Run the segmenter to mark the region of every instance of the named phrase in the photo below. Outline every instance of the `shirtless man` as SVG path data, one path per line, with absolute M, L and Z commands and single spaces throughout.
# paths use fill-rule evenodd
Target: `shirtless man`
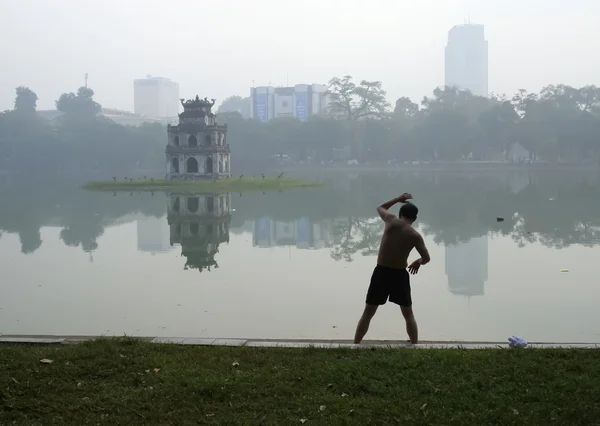
M 380 244 L 377 263 L 372 275 L 366 298 L 366 303 L 364 311 L 358 323 L 354 340 L 354 344 L 359 344 L 367 332 L 371 321 L 379 306 L 389 301 L 399 305 L 406 322 L 406 329 L 412 345 L 418 343 L 418 330 L 416 321 L 413 315 L 409 272 L 414 275 L 419 271 L 419 267 L 426 264 L 431 260 L 422 236 L 411 226 L 417 218 L 418 210 L 415 205 L 406 202 L 412 198 L 411 194 L 405 193 L 400 196 L 382 204 L 376 209 L 379 215 L 385 223 L 385 229 Z M 414 247 L 422 257 L 408 266 L 408 257 Z M 398 217 L 388 210 L 397 203 L 403 203 Z

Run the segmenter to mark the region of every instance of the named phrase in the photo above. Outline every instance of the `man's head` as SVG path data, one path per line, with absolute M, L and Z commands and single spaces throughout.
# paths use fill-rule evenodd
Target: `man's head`
M 408 203 L 403 204 L 400 209 L 400 218 L 404 219 L 410 223 L 411 225 L 417 218 L 418 213 L 418 209 L 414 204 L 406 202 Z

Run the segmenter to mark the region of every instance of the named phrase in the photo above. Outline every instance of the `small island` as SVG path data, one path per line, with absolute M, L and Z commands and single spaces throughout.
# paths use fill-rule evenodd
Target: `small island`
M 149 192 L 153 191 L 180 192 L 235 192 L 258 191 L 281 190 L 296 188 L 305 188 L 321 186 L 322 182 L 281 177 L 270 177 L 266 176 L 246 177 L 241 176 L 236 178 L 205 180 L 179 180 L 161 179 L 117 180 L 90 182 L 83 186 L 83 189 L 99 191 L 142 191 Z
M 119 180 L 114 176 L 111 181 L 91 182 L 85 185 L 84 189 L 103 191 L 147 191 L 204 192 L 233 192 L 278 190 L 321 186 L 319 182 L 294 179 L 285 177 L 281 174 L 277 176 L 269 177 L 263 174 L 245 178 L 243 174 L 234 178 L 231 172 L 231 153 L 227 138 L 227 125 L 218 125 L 215 114 L 211 112 L 216 100 L 196 97 L 187 101 L 181 98 L 181 104 L 184 110 L 179 116 L 179 124 L 174 126 L 168 125 L 167 129 L 168 137 L 165 153 L 166 157 L 165 165 L 166 171 L 164 179 L 145 178 L 139 179 L 126 178 Z

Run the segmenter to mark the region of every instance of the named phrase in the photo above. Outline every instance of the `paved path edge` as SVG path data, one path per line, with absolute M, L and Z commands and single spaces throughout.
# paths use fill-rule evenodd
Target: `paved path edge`
M 348 341 L 324 340 L 271 340 L 249 339 L 214 338 L 155 337 L 135 337 L 152 343 L 165 344 L 192 345 L 203 346 L 237 346 L 271 348 L 275 347 L 296 348 L 326 348 L 330 349 L 343 348 L 378 348 L 401 349 L 508 349 L 508 343 L 494 342 L 467 342 L 451 341 L 445 342 L 425 341 L 416 345 L 412 345 L 406 342 L 392 341 L 367 341 L 360 345 L 356 345 Z M 0 335 L 0 344 L 16 344 L 76 344 L 86 341 L 113 337 L 96 336 L 14 336 Z M 549 348 L 599 349 L 599 344 L 587 343 L 556 343 L 541 342 L 537 343 L 530 343 L 529 348 L 536 348 L 540 349 Z

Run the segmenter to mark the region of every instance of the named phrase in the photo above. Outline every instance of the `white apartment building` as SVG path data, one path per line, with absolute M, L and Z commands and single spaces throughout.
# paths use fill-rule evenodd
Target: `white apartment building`
M 159 118 L 174 118 L 178 116 L 180 103 L 179 96 L 179 84 L 172 81 L 166 78 L 147 76 L 147 78 L 134 80 L 134 110 L 135 114 Z

